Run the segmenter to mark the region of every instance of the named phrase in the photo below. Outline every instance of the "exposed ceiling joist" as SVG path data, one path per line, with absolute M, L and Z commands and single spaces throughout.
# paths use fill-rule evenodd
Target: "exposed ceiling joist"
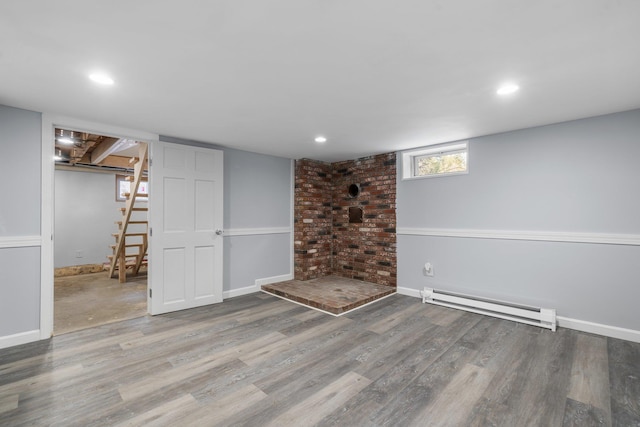
M 97 146 L 91 153 L 90 158 L 90 162 L 93 164 L 98 164 L 104 161 L 108 157 L 117 152 L 125 150 L 134 146 L 138 143 L 136 141 L 124 138 L 121 138 L 116 140 L 108 142 L 104 142 Z
M 76 145 L 72 150 L 71 155 L 71 164 L 81 160 L 90 148 L 92 148 L 95 144 L 99 142 L 98 140 L 90 140 L 89 138 L 90 134 L 86 133 L 82 133 L 82 142 L 83 142 L 80 146 Z
M 100 166 L 114 167 L 119 168 L 128 169 L 132 169 L 132 165 L 129 162 L 131 157 L 127 157 L 111 155 L 101 161 Z M 85 158 L 79 163 L 92 164 L 97 164 L 90 160 L 89 155 L 85 155 Z M 145 169 L 147 169 L 146 166 L 145 164 Z

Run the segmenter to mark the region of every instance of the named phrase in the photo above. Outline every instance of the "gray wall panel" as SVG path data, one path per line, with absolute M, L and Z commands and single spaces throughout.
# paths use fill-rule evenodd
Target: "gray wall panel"
M 291 160 L 283 158 L 252 153 L 236 150 L 225 149 L 225 228 L 253 228 L 290 227 L 291 209 Z
M 0 337 L 40 329 L 40 247 L 24 247 L 22 248 L 6 248 L 0 249 Z
M 630 246 L 478 239 L 414 236 L 398 235 L 398 286 L 416 289 L 429 287 L 548 308 L 555 308 L 560 316 L 631 329 L 640 330 L 640 318 L 636 304 L 640 299 L 640 287 L 636 285 L 640 276 L 640 247 Z M 434 264 L 434 277 L 428 277 L 423 274 L 422 267 L 427 260 Z
M 291 238 L 289 233 L 278 234 L 243 236 L 229 236 L 225 238 L 224 245 L 225 256 L 224 287 L 225 291 L 247 287 L 254 286 L 256 279 L 285 275 L 290 273 L 290 258 Z
M 534 231 L 640 234 L 640 199 L 637 195 L 640 181 L 640 109 L 611 115 L 471 139 L 469 143 L 470 166 L 468 175 L 403 181 L 400 160 L 398 184 L 398 227 L 493 230 L 500 231 Z M 559 309 L 557 315 L 609 325 L 640 330 L 640 318 L 634 305 L 639 299 L 640 248 L 636 246 L 476 239 L 399 235 L 398 240 L 398 286 L 416 289 L 428 286 Z M 434 278 L 423 276 L 422 267 L 427 260 L 434 264 Z
M 0 105 L 0 146 L 2 150 L 0 157 L 0 178 L 4 184 L 0 188 L 0 236 L 14 236 L 18 241 L 20 237 L 40 236 L 41 174 L 41 114 Z M 0 337 L 39 329 L 40 297 L 40 247 L 0 248 Z
M 469 174 L 456 176 L 398 181 L 398 227 L 465 228 L 507 230 L 572 231 L 614 233 L 640 233 L 640 198 L 636 196 L 640 173 L 637 161 L 640 157 L 640 110 L 471 139 L 469 145 Z
M 0 160 L 0 175 L 3 183 L 0 187 L 0 236 L 24 236 L 40 234 L 41 176 L 41 114 L 34 112 L 8 107 L 0 105 L 0 145 L 1 149 Z

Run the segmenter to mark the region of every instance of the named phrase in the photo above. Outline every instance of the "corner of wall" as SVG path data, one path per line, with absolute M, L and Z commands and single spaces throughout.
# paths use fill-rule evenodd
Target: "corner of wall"
M 0 337 L 0 349 L 11 347 L 37 341 L 41 339 L 45 339 L 48 337 L 41 337 L 40 330 L 34 330 Z

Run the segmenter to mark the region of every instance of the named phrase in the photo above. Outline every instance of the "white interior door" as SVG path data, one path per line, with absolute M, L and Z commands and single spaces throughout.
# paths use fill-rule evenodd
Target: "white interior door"
M 223 224 L 223 151 L 161 142 L 151 144 L 151 155 L 152 163 L 149 169 L 150 193 L 149 204 L 150 238 L 150 260 L 149 281 L 151 314 L 158 314 L 222 302 L 222 281 L 223 249 L 221 232 Z

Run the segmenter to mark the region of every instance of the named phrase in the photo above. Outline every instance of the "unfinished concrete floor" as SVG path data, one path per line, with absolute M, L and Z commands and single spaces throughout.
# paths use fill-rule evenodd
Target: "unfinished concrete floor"
M 117 279 L 110 279 L 107 272 L 80 275 L 55 278 L 54 295 L 54 335 L 58 335 L 73 331 L 133 318 L 145 316 L 147 312 L 147 274 L 141 274 L 136 277 L 128 277 L 126 283 L 119 283 Z
M 266 285 L 260 288 L 265 292 L 290 300 L 336 315 L 343 314 L 388 295 L 395 293 L 396 288 L 337 276 L 328 276 L 304 281 L 294 280 Z

